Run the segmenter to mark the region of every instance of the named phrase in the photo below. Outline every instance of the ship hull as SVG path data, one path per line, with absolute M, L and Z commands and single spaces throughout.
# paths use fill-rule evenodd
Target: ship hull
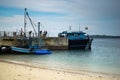
M 71 49 L 91 49 L 91 47 L 92 39 L 81 39 L 83 40 L 77 39 L 79 40 L 69 40 L 68 43 L 68 48 Z

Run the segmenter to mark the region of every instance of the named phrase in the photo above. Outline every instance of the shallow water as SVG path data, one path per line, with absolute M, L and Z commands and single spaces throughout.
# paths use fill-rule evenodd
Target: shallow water
M 12 55 L 0 55 L 0 59 L 14 60 L 18 61 L 22 61 L 32 63 L 40 64 L 51 67 L 68 69 L 77 70 L 77 71 L 82 70 L 97 72 L 107 73 L 114 74 L 119 74 L 120 76 L 120 39 L 96 39 L 96 37 L 93 41 L 92 45 L 92 49 L 91 51 L 87 50 L 70 50 L 56 51 L 58 50 L 52 51 L 52 54 L 48 55 Z

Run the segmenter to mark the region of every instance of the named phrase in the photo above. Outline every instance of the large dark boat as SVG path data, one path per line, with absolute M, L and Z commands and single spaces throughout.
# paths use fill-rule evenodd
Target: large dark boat
M 89 35 L 84 32 L 80 31 L 76 32 L 71 32 L 63 31 L 63 32 L 58 34 L 59 37 L 67 37 L 68 39 L 68 48 L 71 49 L 91 49 L 91 44 L 93 39 L 92 38 L 91 39 Z

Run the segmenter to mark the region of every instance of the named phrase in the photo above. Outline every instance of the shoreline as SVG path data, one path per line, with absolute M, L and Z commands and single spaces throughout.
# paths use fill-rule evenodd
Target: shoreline
M 1 64 L 0 69 L 1 69 L 0 74 L 0 78 L 3 78 L 1 79 L 0 80 L 9 80 L 10 77 L 11 79 L 12 80 L 19 80 L 17 79 L 22 80 L 41 80 L 39 79 L 44 80 L 120 80 L 120 79 L 119 75 L 114 75 L 94 72 L 86 71 L 73 71 L 61 69 L 57 69 L 45 67 L 38 65 L 39 66 L 25 62 L 14 61 L 4 60 L 0 60 L 0 66 Z

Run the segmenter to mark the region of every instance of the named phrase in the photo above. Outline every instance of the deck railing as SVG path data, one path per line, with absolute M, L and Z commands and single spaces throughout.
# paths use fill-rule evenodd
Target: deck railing
M 18 32 L 6 31 L 0 31 L 0 39 L 6 38 L 10 39 L 8 38 L 14 38 L 14 37 L 18 38 L 25 37 L 30 37 L 35 38 L 33 37 L 37 37 L 39 36 L 34 34 L 36 33 L 32 32 L 25 32 L 27 33 L 22 32 Z M 38 35 L 42 38 L 46 38 L 46 35 L 48 38 L 48 34 L 44 32 L 40 32 L 40 35 Z
M 30 37 L 28 36 L 35 37 L 37 36 L 33 35 L 36 33 L 32 33 L 30 36 L 28 31 L 26 34 L 22 32 L 17 32 L 5 31 L 0 31 L 0 38 L 3 37 L 14 37 L 14 34 L 18 36 L 23 36 Z

